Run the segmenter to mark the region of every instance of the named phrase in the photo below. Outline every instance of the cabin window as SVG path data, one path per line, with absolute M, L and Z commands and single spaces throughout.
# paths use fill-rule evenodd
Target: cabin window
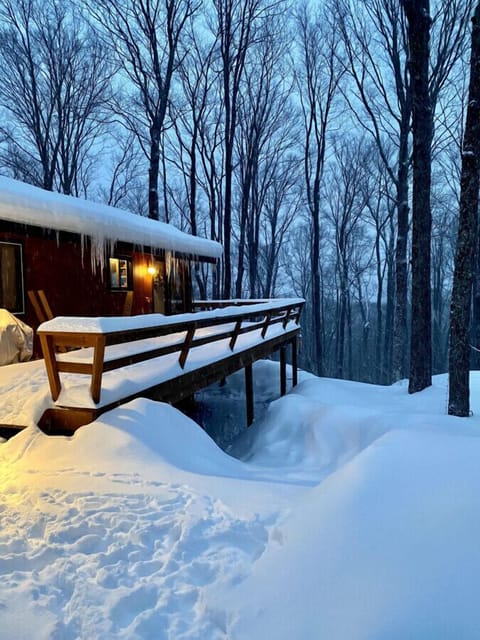
M 130 259 L 126 258 L 109 258 L 110 288 L 114 290 L 132 290 L 132 264 Z
M 23 273 L 22 248 L 20 243 L 0 242 L 0 307 L 6 309 L 12 313 L 24 313 Z

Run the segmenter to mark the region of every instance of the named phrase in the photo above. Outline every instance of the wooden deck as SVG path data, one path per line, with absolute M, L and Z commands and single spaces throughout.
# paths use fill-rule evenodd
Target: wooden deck
M 275 350 L 280 350 L 280 394 L 286 393 L 286 371 L 287 347 L 290 347 L 294 386 L 296 382 L 296 354 L 299 323 L 303 300 L 292 300 L 235 302 L 228 307 L 225 302 L 207 304 L 213 310 L 167 317 L 152 314 L 130 318 L 57 318 L 41 326 L 39 331 L 52 399 L 51 405 L 42 415 L 38 425 L 48 433 L 69 433 L 94 420 L 104 412 L 140 396 L 175 403 L 240 369 L 245 368 L 247 424 L 253 422 L 253 397 L 252 364 L 257 360 L 269 357 Z M 206 303 L 199 303 L 196 308 L 205 308 Z M 58 351 L 76 348 L 63 354 Z

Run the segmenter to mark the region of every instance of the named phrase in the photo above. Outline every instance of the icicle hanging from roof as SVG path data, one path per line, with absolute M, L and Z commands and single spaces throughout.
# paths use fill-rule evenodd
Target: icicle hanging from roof
M 123 241 L 140 246 L 161 249 L 167 251 L 216 259 L 222 255 L 222 248 L 219 243 L 187 234 L 172 225 L 153 220 L 119 209 L 107 205 L 47 191 L 21 182 L 0 176 L 0 219 L 47 229 L 74 233 L 92 238 L 92 259 L 98 260 L 101 265 L 105 264 L 106 249 L 114 246 L 116 242 Z

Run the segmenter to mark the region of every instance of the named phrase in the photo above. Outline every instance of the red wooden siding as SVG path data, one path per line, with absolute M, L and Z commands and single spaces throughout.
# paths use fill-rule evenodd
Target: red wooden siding
M 44 290 L 54 315 L 109 316 L 122 314 L 126 295 L 125 291 L 112 291 L 109 286 L 108 259 L 103 269 L 92 270 L 89 243 L 84 247 L 83 254 L 79 237 L 72 234 L 62 234 L 59 242 L 55 233 L 28 233 L 14 232 L 0 230 L 0 241 L 19 242 L 23 248 L 23 264 L 25 299 L 25 313 L 18 316 L 36 330 L 38 322 L 30 302 L 25 294 L 29 290 Z M 152 276 L 147 270 L 152 261 L 151 255 L 133 251 L 131 247 L 123 245 L 112 255 L 131 258 L 132 262 L 133 280 L 133 296 L 132 315 L 153 312 L 152 287 Z M 158 256 L 155 260 L 164 260 Z

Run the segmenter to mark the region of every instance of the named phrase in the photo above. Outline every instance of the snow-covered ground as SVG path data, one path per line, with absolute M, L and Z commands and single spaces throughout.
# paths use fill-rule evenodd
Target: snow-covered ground
M 459 419 L 446 416 L 446 376 L 436 377 L 432 388 L 410 397 L 405 383 L 384 387 L 303 376 L 298 387 L 283 398 L 267 403 L 278 394 L 278 364 L 260 361 L 254 368 L 257 404 L 268 408 L 252 428 L 229 443 L 227 455 L 196 423 L 169 406 L 141 399 L 108 413 L 70 438 L 48 437 L 30 427 L 0 446 L 0 639 L 74 639 L 317 640 L 475 639 L 479 637 L 480 525 L 480 373 L 472 374 L 473 418 Z M 232 435 L 243 423 L 242 374 L 235 374 L 225 385 L 200 394 L 200 405 L 218 433 L 224 423 Z

